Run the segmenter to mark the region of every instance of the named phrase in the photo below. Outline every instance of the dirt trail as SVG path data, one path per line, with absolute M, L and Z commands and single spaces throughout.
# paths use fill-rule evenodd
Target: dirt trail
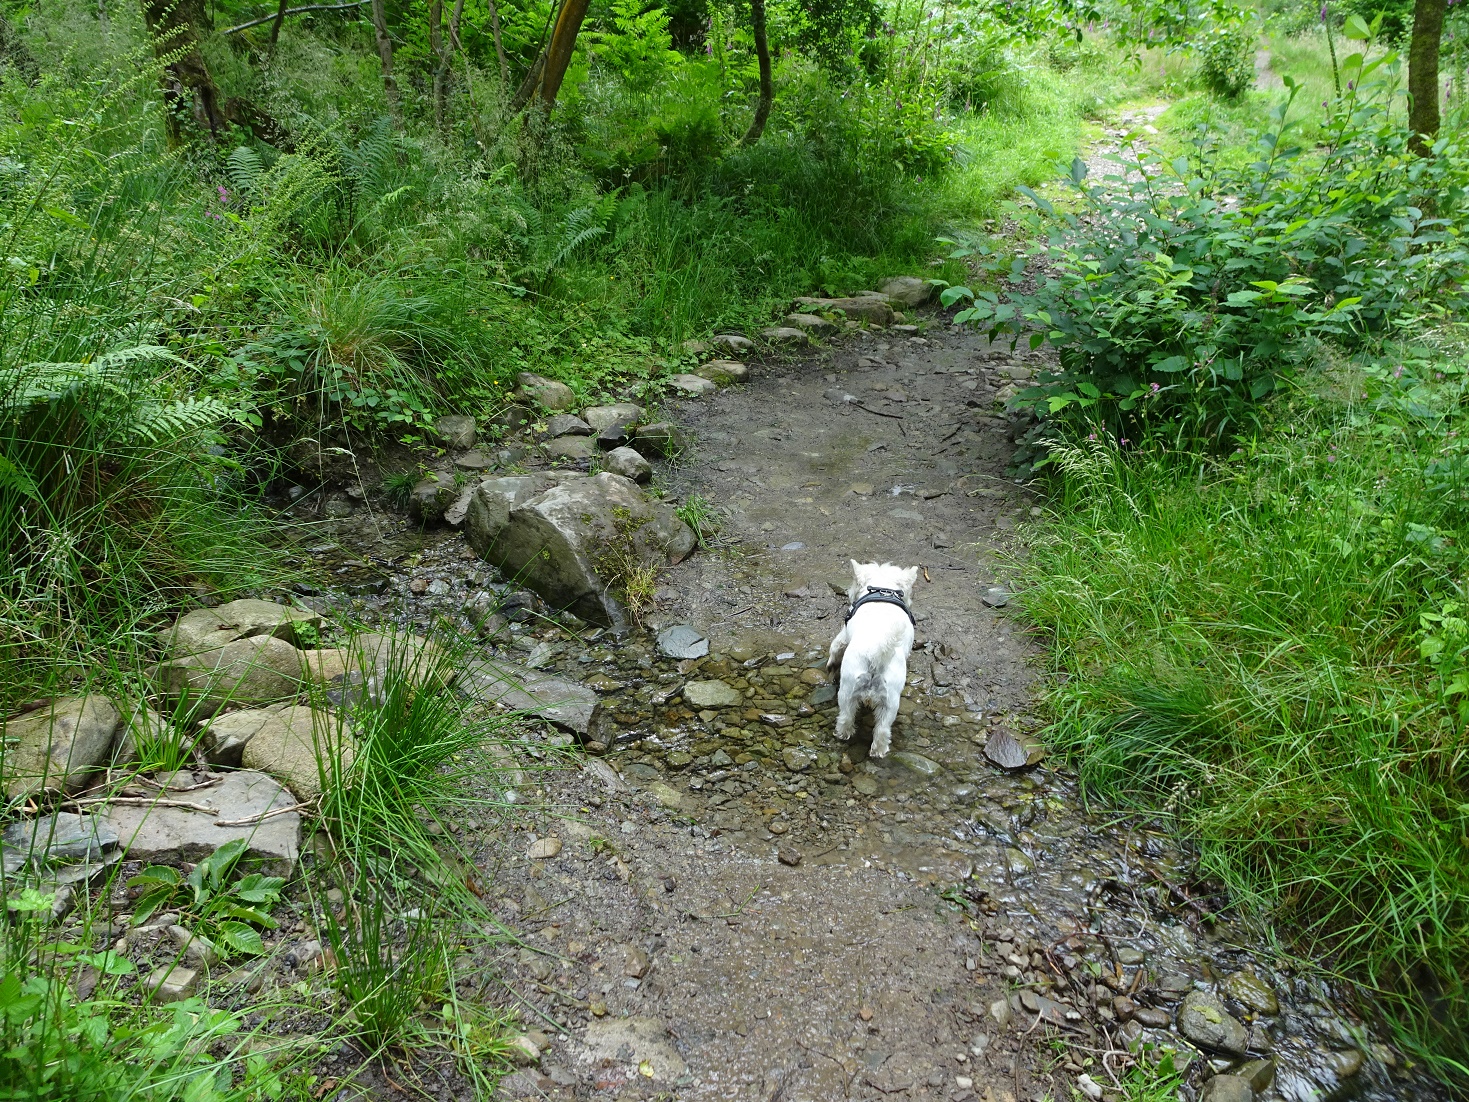
M 1232 1067 L 1257 1076 L 1262 1098 L 1398 1097 L 1390 1054 L 1330 989 L 1250 950 L 1265 939 L 1233 923 L 1203 921 L 1223 900 L 1195 896 L 1187 862 L 1165 837 L 1085 814 L 1070 778 L 1048 767 L 1007 774 L 986 762 L 981 745 L 993 725 L 1024 732 L 1035 651 L 994 602 L 992 566 L 1033 501 L 1007 475 L 1009 422 L 992 412 L 998 391 L 1039 364 L 970 335 L 936 328 L 932 336 L 856 335 L 795 362 L 756 366 L 750 383 L 674 410 L 696 441 L 671 479 L 674 496 L 703 495 L 726 515 L 720 541 L 665 576 L 650 627 L 687 624 L 708 635 L 712 653 L 692 662 L 659 657 L 648 639 L 565 654 L 557 668 L 603 691 L 608 751 L 577 775 L 551 774 L 544 794 L 568 813 L 543 818 L 493 873 L 497 912 L 527 939 L 502 961 L 515 997 L 561 1026 L 540 1066 L 506 1080 L 505 1097 L 800 1100 L 1068 1098 L 1083 1071 L 1111 1091 L 1130 1042 L 1169 1046 L 1196 1060 L 1193 1080 Z M 831 692 L 817 669 L 840 622 L 849 558 L 919 564 L 918 637 L 892 755 L 879 763 L 833 740 Z M 1181 999 L 1218 992 L 1248 1035 L 1248 1054 L 1204 1060 L 1176 1031 Z M 713 680 L 746 697 L 747 708 L 700 708 L 688 699 Z M 555 859 L 526 858 L 537 836 L 563 843 Z

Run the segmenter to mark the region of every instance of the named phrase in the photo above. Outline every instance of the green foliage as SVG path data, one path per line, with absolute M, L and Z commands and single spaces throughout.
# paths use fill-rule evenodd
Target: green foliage
M 1291 97 L 1274 112 L 1274 126 L 1257 138 L 1255 162 L 1238 167 L 1215 155 L 1219 136 L 1203 130 L 1187 158 L 1167 163 L 1135 137 L 1127 145 L 1126 174 L 1091 185 L 1079 160 L 1068 176 L 1082 203 L 1081 211 L 1061 210 L 1032 192 L 1033 210 L 1013 208 L 1023 224 L 1048 238 L 1020 261 L 986 255 L 983 266 L 995 276 L 1017 280 L 1027 267 L 1041 266 L 1043 283 L 1032 293 L 948 288 L 945 302 L 974 301 L 957 319 L 1058 348 L 1062 370 L 1020 393 L 1018 402 L 1053 416 L 1077 417 L 1116 436 L 1133 436 L 1139 420 L 1164 421 L 1175 438 L 1226 439 L 1257 423 L 1256 403 L 1298 372 L 1314 341 L 1328 337 L 1352 348 L 1370 335 L 1406 331 L 1459 305 L 1467 260 L 1461 236 L 1469 161 L 1450 137 L 1440 142 L 1442 154 L 1427 163 L 1406 151 L 1407 134 L 1361 86 L 1394 57 L 1365 62 L 1360 54 L 1346 60 L 1357 89 L 1332 117 L 1325 150 L 1309 150 L 1289 144 Z
M 640 0 L 611 0 L 611 17 L 613 30 L 605 32 L 589 32 L 592 56 L 612 70 L 631 94 L 647 93 L 673 69 L 682 64 L 683 56 L 672 49 L 672 38 L 668 30 L 670 15 L 660 6 L 644 11 Z
M 709 542 L 717 535 L 720 527 L 720 518 L 713 504 L 700 494 L 692 492 L 676 510 L 676 515 L 693 530 L 701 546 L 708 546 Z
M 1236 99 L 1253 86 L 1255 77 L 1256 28 L 1251 20 L 1244 18 L 1228 18 L 1216 22 L 1209 27 L 1203 40 L 1197 47 L 1200 77 L 1206 89 L 1221 97 Z
M 1463 1034 L 1448 1027 L 1469 1013 L 1469 862 L 1469 795 L 1461 767 L 1469 718 L 1461 587 L 1465 555 L 1455 538 L 1469 520 L 1469 495 L 1459 441 L 1466 433 L 1466 369 L 1462 351 L 1419 346 L 1384 349 L 1314 376 L 1315 395 L 1294 388 L 1263 403 L 1261 434 L 1226 458 L 1207 458 L 1145 444 L 1133 455 L 1104 440 L 1054 443 L 1061 519 L 1030 531 L 1022 573 L 1025 612 L 1050 638 L 1059 677 L 1050 689 L 1054 744 L 1075 757 L 1088 793 L 1165 815 L 1201 843 L 1204 866 L 1298 934 L 1301 952 L 1330 955 L 1340 972 L 1391 994 L 1404 1042 L 1444 1073 L 1467 1057 Z
M 248 848 L 248 839 L 237 839 L 225 843 L 198 863 L 185 875 L 172 866 L 149 866 L 128 881 L 128 886 L 143 889 L 134 906 L 133 923 L 139 925 L 164 908 L 177 906 L 182 919 L 227 952 L 258 954 L 265 950 L 256 927 L 274 929 L 278 924 L 268 913 L 269 906 L 278 900 L 286 880 L 250 872 L 226 886 L 226 881 Z

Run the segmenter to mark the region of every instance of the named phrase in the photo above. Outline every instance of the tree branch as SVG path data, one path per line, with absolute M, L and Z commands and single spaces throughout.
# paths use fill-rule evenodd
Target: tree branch
M 316 11 L 329 11 L 344 10 L 364 6 L 372 0 L 350 0 L 350 2 L 333 4 L 314 4 L 284 10 L 243 23 L 225 30 L 223 34 L 232 35 L 257 26 L 293 15 Z

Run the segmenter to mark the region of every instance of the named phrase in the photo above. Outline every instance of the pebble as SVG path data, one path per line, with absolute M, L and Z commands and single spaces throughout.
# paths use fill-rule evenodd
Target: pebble
M 556 837 L 547 837 L 534 841 L 528 851 L 528 856 L 533 860 L 548 860 L 556 858 L 562 851 L 563 844 L 561 839 Z
M 641 979 L 646 976 L 651 966 L 651 961 L 648 953 L 638 946 L 631 946 L 627 948 L 624 975 L 632 978 Z
M 1140 1007 L 1133 1011 L 1131 1017 L 1140 1024 L 1149 1028 L 1166 1029 L 1172 1023 L 1172 1017 L 1167 1010 L 1149 1007 Z
M 782 849 L 777 852 L 777 859 L 783 865 L 790 867 L 796 867 L 800 865 L 802 860 L 802 855 L 794 850 L 786 849 Z
M 1007 589 L 999 586 L 990 587 L 982 594 L 981 599 L 986 606 L 993 608 L 1004 608 L 1009 602 L 1011 595 Z
M 1077 1087 L 1086 1097 L 1098 1102 L 1104 1097 L 1103 1088 L 1085 1072 L 1077 1076 Z
M 768 827 L 769 831 L 775 835 L 784 835 L 789 829 L 789 825 L 785 822 L 779 820 L 775 820 L 770 823 Z
M 1252 973 L 1242 971 L 1231 974 L 1224 979 L 1222 986 L 1224 994 L 1256 1013 L 1274 1017 L 1278 1014 L 1280 1009 L 1278 999 L 1274 991 L 1265 983 Z
M 1248 1043 L 1248 1033 L 1242 1024 L 1226 1011 L 1222 1003 L 1212 994 L 1194 991 L 1186 997 L 1178 1014 L 1178 1028 L 1182 1034 L 1202 1048 L 1235 1056 L 1244 1056 Z
M 1226 1074 L 1215 1076 L 1205 1084 L 1199 1096 L 1199 1102 L 1253 1102 L 1254 1093 L 1248 1081 L 1238 1076 Z

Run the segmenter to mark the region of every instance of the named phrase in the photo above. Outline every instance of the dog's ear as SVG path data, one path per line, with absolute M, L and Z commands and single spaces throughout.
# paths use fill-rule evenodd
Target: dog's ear
M 918 577 L 919 571 L 918 567 L 911 567 L 902 572 L 903 587 L 906 594 L 911 598 L 912 593 Z
M 850 564 L 852 568 L 854 578 L 859 584 L 863 581 L 865 576 L 865 572 L 863 564 L 859 564 L 855 559 L 850 559 Z

